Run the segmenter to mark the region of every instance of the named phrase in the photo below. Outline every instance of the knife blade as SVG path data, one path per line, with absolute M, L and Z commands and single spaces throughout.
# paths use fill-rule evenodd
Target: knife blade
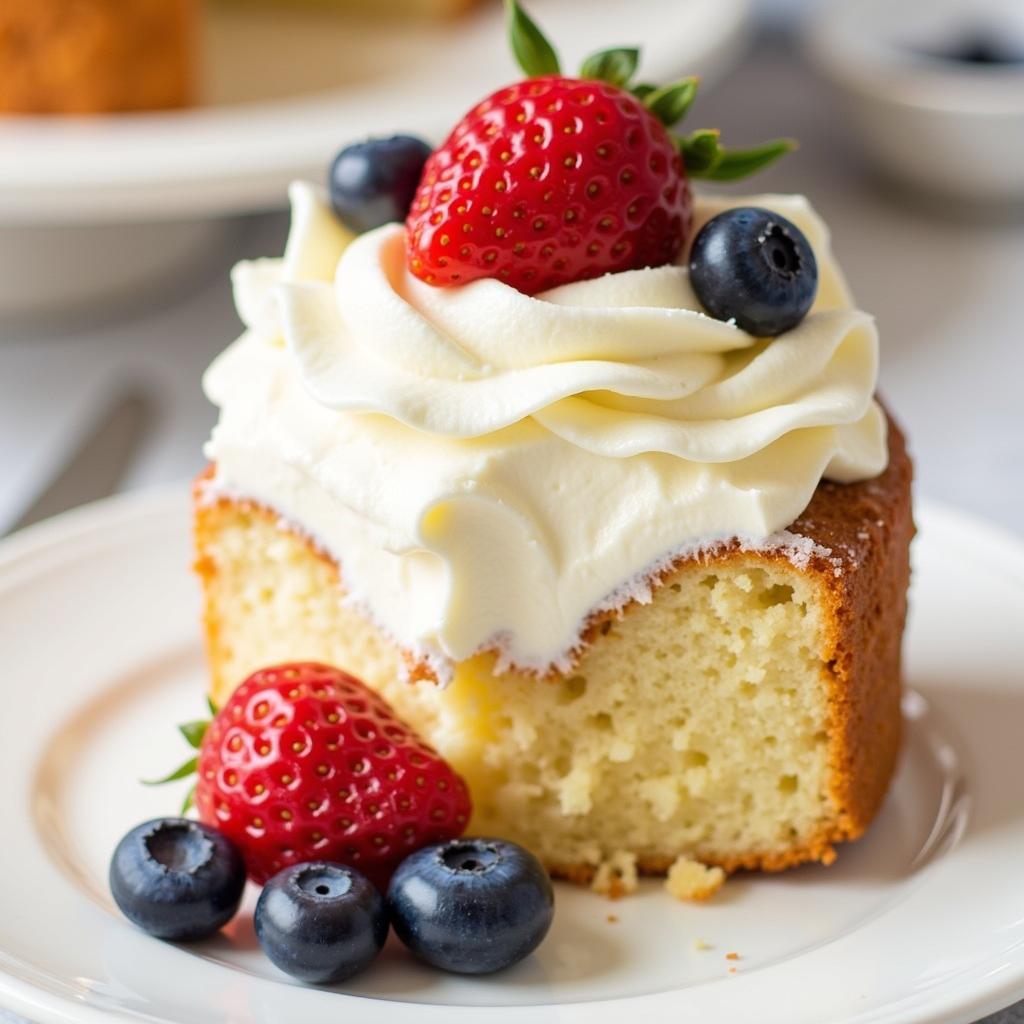
M 121 392 L 108 402 L 81 435 L 73 451 L 8 530 L 13 532 L 77 506 L 115 493 L 139 450 L 153 418 L 153 403 L 149 396 L 138 390 Z

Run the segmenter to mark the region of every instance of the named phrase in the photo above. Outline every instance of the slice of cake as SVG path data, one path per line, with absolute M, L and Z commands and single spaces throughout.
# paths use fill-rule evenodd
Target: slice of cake
M 682 853 L 725 867 L 784 867 L 808 858 L 830 860 L 834 842 L 861 834 L 883 797 L 898 751 L 900 656 L 910 541 L 910 468 L 900 432 L 889 425 L 885 471 L 864 483 L 819 483 L 806 509 L 787 529 L 762 538 L 690 541 L 672 558 L 646 560 L 647 574 L 591 612 L 571 657 L 543 673 L 510 667 L 510 649 L 490 650 L 445 665 L 444 651 L 395 637 L 391 612 L 346 585 L 345 533 L 379 532 L 403 614 L 419 592 L 434 594 L 439 606 L 419 610 L 425 621 L 446 612 L 428 552 L 410 540 L 387 542 L 389 526 L 351 508 L 377 496 L 363 490 L 372 463 L 355 463 L 352 488 L 327 489 L 329 458 L 345 459 L 351 430 L 380 445 L 382 490 L 417 486 L 419 435 L 387 418 L 327 410 L 304 390 L 300 360 L 272 332 L 255 327 L 212 369 L 206 386 L 223 413 L 209 451 L 216 465 L 196 487 L 198 566 L 204 581 L 214 700 L 221 703 L 247 674 L 265 664 L 306 658 L 339 664 L 377 688 L 471 781 L 478 832 L 505 834 L 535 850 L 555 872 L 586 880 L 601 861 L 621 850 L 636 852 L 642 870 L 663 871 Z M 310 190 L 297 189 L 295 233 L 286 264 L 243 265 L 236 274 L 241 311 L 270 309 L 257 294 L 263 277 L 290 278 L 338 230 Z M 483 562 L 480 579 L 463 578 L 467 614 L 503 600 L 513 584 L 501 551 L 487 551 L 488 534 L 455 503 L 434 526 L 446 543 Z M 627 515 L 633 490 L 614 495 L 596 515 L 568 494 L 549 493 L 549 514 L 594 521 L 595 532 Z M 379 571 L 366 551 L 351 556 L 360 573 Z M 866 426 L 878 430 L 877 409 L 867 401 Z M 530 603 L 529 582 L 515 592 L 514 601 Z M 798 203 L 775 200 L 794 216 Z M 466 474 L 470 494 L 481 481 Z
M 692 100 L 692 84 L 627 94 L 619 61 L 597 54 L 587 79 L 537 76 L 481 102 L 426 162 L 405 228 L 411 194 L 396 192 L 411 152 L 400 139 L 361 145 L 332 177 L 336 210 L 365 199 L 383 225 L 354 239 L 315 187 L 292 187 L 292 228 L 283 259 L 242 263 L 234 273 L 236 302 L 247 331 L 209 370 L 204 386 L 221 415 L 207 450 L 212 466 L 195 486 L 196 536 L 214 700 L 221 704 L 247 674 L 267 664 L 308 659 L 336 664 L 375 687 L 468 780 L 475 809 L 471 830 L 518 840 L 564 878 L 627 887 L 624 873 L 677 871 L 675 889 L 695 892 L 690 864 L 776 870 L 808 860 L 832 862 L 835 843 L 861 835 L 882 802 L 900 747 L 900 652 L 909 568 L 911 470 L 902 435 L 875 400 L 878 338 L 871 318 L 853 307 L 821 221 L 801 197 L 691 198 L 687 180 L 701 171 L 728 179 L 778 153 L 776 145 L 736 155 L 700 131 L 673 145 L 662 125 Z
M 821 485 L 803 517 L 760 551 L 727 544 L 687 556 L 659 575 L 648 604 L 633 603 L 594 622 L 585 653 L 573 669 L 543 678 L 517 672 L 494 675 L 495 655 L 485 654 L 458 665 L 451 685 L 407 681 L 402 649 L 345 597 L 344 567 L 273 509 L 250 499 L 221 497 L 212 474 L 197 487 L 198 570 L 204 580 L 213 699 L 220 704 L 250 672 L 263 665 L 307 658 L 342 665 L 379 690 L 470 782 L 476 809 L 473 831 L 506 835 L 536 852 L 555 873 L 586 882 L 600 862 L 620 851 L 634 851 L 642 871 L 664 872 L 681 853 L 728 868 L 784 868 L 806 859 L 833 860 L 833 843 L 861 835 L 882 801 L 899 746 L 900 642 L 906 607 L 910 521 L 910 466 L 899 432 L 890 429 L 890 468 L 872 484 Z

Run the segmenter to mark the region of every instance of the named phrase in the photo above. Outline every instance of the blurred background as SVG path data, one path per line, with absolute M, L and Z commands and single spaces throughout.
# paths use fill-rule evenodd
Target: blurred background
M 239 331 L 227 277 L 239 258 L 280 254 L 286 229 L 284 188 L 294 176 L 323 180 L 332 152 L 360 136 L 412 130 L 434 141 L 476 99 L 516 74 L 501 37 L 499 0 L 209 0 L 6 0 L 0 14 L 0 535 L 23 521 L 116 490 L 183 481 L 198 471 L 213 415 L 199 388 L 200 372 Z M 918 466 L 919 494 L 948 501 L 1024 533 L 1024 316 L 1024 0 L 535 0 L 528 5 L 573 66 L 584 53 L 611 44 L 642 43 L 644 79 L 701 74 L 702 92 L 690 120 L 719 129 L 737 147 L 780 134 L 799 138 L 801 150 L 741 189 L 807 193 L 824 217 L 860 305 L 878 317 L 883 347 L 882 390 L 909 431 Z

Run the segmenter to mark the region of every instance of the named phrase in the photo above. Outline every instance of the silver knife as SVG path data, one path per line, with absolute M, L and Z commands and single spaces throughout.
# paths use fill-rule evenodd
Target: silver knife
M 153 420 L 153 403 L 149 396 L 137 389 L 118 393 L 84 431 L 72 453 L 67 457 L 60 468 L 10 527 L 8 532 L 13 532 L 77 506 L 115 493 L 135 458 Z

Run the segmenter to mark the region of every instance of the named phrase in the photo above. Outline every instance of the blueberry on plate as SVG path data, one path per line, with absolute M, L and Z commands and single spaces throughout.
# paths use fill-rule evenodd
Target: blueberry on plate
M 553 918 L 553 889 L 544 868 L 531 853 L 508 841 L 484 838 L 464 838 L 422 848 L 404 860 L 393 876 L 388 891 L 388 906 L 396 934 L 417 957 L 432 965 L 455 973 L 474 974 L 489 973 L 511 966 L 530 954 L 546 936 Z
M 188 941 L 204 938 L 216 932 L 234 916 L 241 900 L 246 878 L 245 864 L 236 846 L 218 831 L 198 822 L 182 818 L 166 818 L 149 821 L 134 828 L 121 839 L 112 856 L 109 872 L 109 885 L 115 901 L 122 912 L 131 922 L 154 936 L 167 940 Z
M 412 136 L 399 135 L 386 139 L 369 140 L 343 148 L 334 159 L 329 172 L 329 188 L 332 205 L 339 219 L 352 231 L 361 233 L 391 222 L 404 221 L 419 183 L 424 164 L 432 152 L 428 144 Z
M 733 320 L 739 328 L 758 337 L 775 336 L 796 327 L 811 308 L 817 291 L 818 271 L 813 251 L 802 231 L 787 219 L 769 210 L 756 207 L 740 207 L 727 210 L 707 222 L 695 238 L 690 255 L 690 280 L 697 297 L 711 316 L 724 321 Z
M 255 913 L 255 927 L 258 940 L 269 959 L 281 970 L 305 982 L 323 984 L 342 980 L 366 968 L 383 947 L 388 931 L 387 913 L 382 896 L 375 886 L 359 872 L 344 865 L 327 861 L 316 861 L 285 867 L 267 882 L 258 901 Z

